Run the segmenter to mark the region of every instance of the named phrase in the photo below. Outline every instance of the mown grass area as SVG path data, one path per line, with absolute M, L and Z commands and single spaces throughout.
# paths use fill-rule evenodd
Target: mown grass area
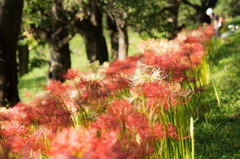
M 19 90 L 19 94 L 21 101 L 25 102 L 28 101 L 34 96 L 38 93 L 42 91 L 42 88 L 46 86 L 47 81 L 46 80 L 46 76 L 48 69 L 48 64 L 44 64 L 39 67 L 32 70 L 27 74 L 22 77 L 19 78 L 19 84 L 18 86 Z M 72 65 L 71 63 L 72 68 L 77 68 L 80 70 L 85 70 L 88 64 L 87 56 L 85 50 L 85 46 L 84 42 L 82 38 L 79 34 L 76 34 L 74 38 L 70 41 L 71 59 Z M 139 35 L 131 30 L 130 29 L 128 33 L 129 37 L 129 56 L 135 55 L 139 53 L 138 45 L 140 44 L 141 39 Z M 40 46 L 38 47 L 36 52 L 36 50 L 32 50 L 30 53 L 30 60 L 31 60 L 37 57 L 41 56 L 41 59 L 48 60 L 50 55 L 49 54 L 49 50 L 47 46 L 44 47 Z M 110 57 L 111 55 L 111 47 L 109 34 L 106 30 L 105 34 L 109 55 Z M 26 97 L 23 97 L 26 92 L 30 92 L 30 96 Z M 109 56 L 109 60 L 111 59 Z
M 212 41 L 212 50 L 209 54 L 210 69 L 212 82 L 207 89 L 204 98 L 205 107 L 209 108 L 208 112 L 205 114 L 203 119 L 196 121 L 195 126 L 195 136 L 196 158 L 207 159 L 240 159 L 240 90 L 240 29 L 228 38 L 220 40 L 220 39 Z M 216 94 L 214 90 L 213 83 L 215 84 L 216 88 L 220 101 L 220 108 L 216 98 Z M 236 20 L 240 17 L 228 22 L 229 23 L 240 24 L 240 21 Z

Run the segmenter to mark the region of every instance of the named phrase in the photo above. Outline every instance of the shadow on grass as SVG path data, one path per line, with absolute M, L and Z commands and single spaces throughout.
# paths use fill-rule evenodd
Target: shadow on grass
M 240 117 L 217 117 L 216 118 L 212 117 L 212 118 L 208 120 L 206 119 L 204 122 L 196 123 L 197 127 L 195 127 L 195 132 L 196 154 L 197 154 L 196 158 L 202 158 L 204 159 L 209 158 L 213 159 L 228 158 L 240 158 Z

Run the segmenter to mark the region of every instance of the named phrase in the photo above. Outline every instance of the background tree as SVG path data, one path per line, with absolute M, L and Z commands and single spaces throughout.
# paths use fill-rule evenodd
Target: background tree
M 121 60 L 125 60 L 128 54 L 128 47 L 129 43 L 127 29 L 127 25 L 128 11 L 127 9 L 131 6 L 127 6 L 127 4 L 132 4 L 123 0 L 117 1 L 111 0 L 107 0 L 109 1 L 100 1 L 101 4 L 105 13 L 107 16 L 107 24 L 109 29 L 111 33 L 110 35 L 111 37 L 111 41 L 112 59 L 113 61 L 117 59 Z
M 78 17 L 77 18 L 74 23 L 75 27 L 77 30 L 82 36 L 85 42 L 87 56 L 90 62 L 99 61 L 101 65 L 102 64 L 106 61 L 108 61 L 108 53 L 107 46 L 105 38 L 103 34 L 103 22 L 102 20 L 103 16 L 101 11 L 96 0 L 87 0 L 87 2 L 82 1 L 80 8 L 81 10 L 78 12 L 82 15 Z
M 18 89 L 17 90 L 18 79 L 16 59 L 16 51 L 18 36 L 19 33 L 22 14 L 23 4 L 23 0 L 1 0 L 0 3 L 0 105 L 2 106 L 6 106 L 6 105 L 9 101 L 10 106 L 13 106 L 19 102 Z
M 138 11 L 132 16 L 133 18 L 137 16 L 137 24 L 140 25 L 139 28 L 142 33 L 147 32 L 147 34 L 153 37 L 160 38 L 164 38 L 173 39 L 177 35 L 177 31 L 179 26 L 178 20 L 179 10 L 180 5 L 182 2 L 182 0 L 169 0 L 157 1 L 153 0 L 151 1 L 147 1 L 141 5 L 144 5 L 141 7 L 137 7 Z M 146 10 L 142 14 L 141 10 Z
M 110 31 L 111 45 L 111 59 L 112 61 L 116 61 L 118 58 L 118 47 L 119 49 L 118 40 L 118 30 L 115 22 L 108 16 L 106 17 L 108 18 L 106 18 L 108 30 Z
M 29 69 L 29 54 L 28 43 L 28 39 L 23 34 L 23 28 L 22 26 L 21 32 L 19 36 L 19 40 L 17 44 L 18 58 L 18 71 L 20 76 L 22 76 L 28 73 Z
M 92 62 L 98 60 L 101 65 L 104 61 L 108 61 L 108 55 L 106 43 L 105 38 L 103 34 L 102 19 L 102 15 L 97 6 L 94 0 L 81 1 L 71 0 L 43 0 L 45 1 L 37 0 L 28 0 L 25 14 L 32 23 L 30 28 L 34 32 L 35 36 L 40 37 L 49 45 L 50 49 L 50 65 L 48 73 L 48 80 L 59 80 L 64 81 L 60 75 L 65 73 L 71 66 L 70 56 L 69 41 L 77 31 L 83 36 L 85 42 L 87 55 L 89 61 Z
M 68 24 L 71 18 L 64 11 L 63 5 L 63 1 L 59 0 L 27 0 L 25 10 L 24 8 L 26 19 L 30 20 L 29 24 L 30 24 L 29 28 L 33 34 L 37 37 L 42 38 L 48 44 L 50 49 L 50 53 L 49 70 L 47 76 L 48 81 L 53 80 L 57 80 L 64 81 L 61 75 L 67 72 L 67 71 L 71 66 L 70 52 L 69 45 L 69 41 L 74 35 L 69 33 L 70 23 Z
M 172 0 L 171 3 L 169 1 L 145 0 L 130 1 L 126 0 L 121 0 L 117 1 L 111 0 L 98 0 L 107 16 L 107 24 L 110 31 L 111 39 L 112 60 L 116 60 L 117 58 L 120 60 L 124 60 L 128 54 L 128 39 L 127 28 L 130 27 L 132 28 L 143 36 L 154 37 L 163 37 L 167 35 L 167 33 L 171 34 L 173 29 L 169 29 L 171 25 L 177 29 L 177 18 L 178 12 L 178 5 L 180 4 L 180 0 Z M 167 21 L 167 17 L 170 15 L 173 21 Z

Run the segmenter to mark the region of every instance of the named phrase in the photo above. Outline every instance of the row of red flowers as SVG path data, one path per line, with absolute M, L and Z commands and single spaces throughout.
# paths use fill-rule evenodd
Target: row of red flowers
M 96 72 L 82 73 L 74 69 L 70 70 L 64 76 L 67 80 L 64 84 L 58 81 L 51 82 L 44 93 L 36 95 L 31 102 L 25 103 L 21 103 L 10 109 L 2 109 L 0 113 L 1 127 L 0 133 L 1 137 L 1 143 L 3 150 L 1 155 L 6 157 L 6 153 L 17 158 L 37 158 L 42 155 L 58 158 L 138 158 L 152 155 L 156 149 L 156 145 L 160 145 L 166 140 L 170 140 L 174 142 L 185 139 L 189 135 L 189 131 L 183 132 L 184 137 L 178 134 L 178 127 L 171 122 L 163 119 L 165 115 L 168 116 L 168 109 L 171 108 L 181 109 L 190 99 L 191 95 L 191 90 L 187 89 L 182 83 L 185 81 L 190 81 L 193 79 L 186 74 L 200 65 L 202 58 L 205 54 L 203 45 L 213 36 L 213 29 L 209 26 L 205 26 L 193 31 L 188 31 L 182 32 L 174 41 L 163 41 L 159 42 L 152 40 L 141 43 L 141 47 L 143 54 L 136 56 L 129 57 L 124 61 L 118 61 L 111 63 L 108 69 Z

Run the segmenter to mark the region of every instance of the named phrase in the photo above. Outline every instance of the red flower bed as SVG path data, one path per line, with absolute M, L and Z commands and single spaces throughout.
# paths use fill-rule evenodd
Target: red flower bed
M 194 83 L 197 79 L 189 76 L 189 72 L 193 71 L 202 64 L 202 59 L 205 55 L 204 46 L 213 35 L 213 30 L 208 26 L 192 31 L 181 33 L 174 41 L 165 41 L 159 42 L 152 40 L 140 43 L 143 51 L 143 55 L 129 57 L 124 61 L 118 61 L 111 63 L 109 68 L 103 72 L 84 74 L 75 69 L 69 70 L 67 74 L 62 76 L 69 81 L 63 84 L 58 81 L 53 81 L 46 89 L 47 93 L 37 96 L 30 102 L 25 104 L 21 103 L 10 109 L 2 109 L 0 113 L 1 125 L 0 135 L 2 147 L 13 156 L 17 158 L 37 158 L 41 155 L 51 156 L 57 158 L 83 158 L 87 159 L 92 158 L 140 158 L 146 156 L 150 156 L 156 153 L 165 153 L 161 146 L 170 142 L 175 143 L 173 145 L 177 145 L 179 141 L 188 138 L 189 134 L 185 123 L 185 127 L 181 127 L 182 121 L 177 121 L 177 119 L 185 120 L 179 117 L 173 117 L 179 112 L 179 114 L 184 113 L 185 106 L 191 98 L 191 90 L 183 83 L 189 81 Z

